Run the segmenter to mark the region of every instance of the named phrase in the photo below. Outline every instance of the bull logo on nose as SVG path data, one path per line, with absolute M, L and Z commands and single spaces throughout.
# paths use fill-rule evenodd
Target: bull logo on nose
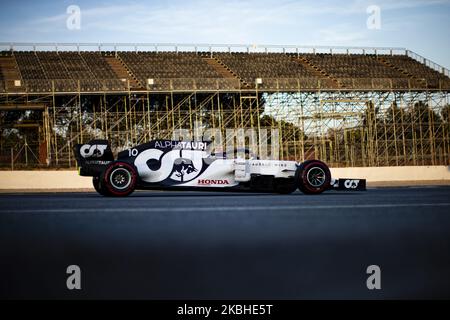
M 194 166 L 192 160 L 184 158 L 179 158 L 174 161 L 173 171 L 172 172 L 175 176 L 175 177 L 179 178 L 182 183 L 184 180 L 184 176 L 198 171 Z

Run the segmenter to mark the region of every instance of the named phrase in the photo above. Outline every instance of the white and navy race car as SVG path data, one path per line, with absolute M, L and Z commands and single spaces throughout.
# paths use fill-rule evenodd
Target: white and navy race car
M 319 194 L 329 189 L 346 190 L 366 190 L 366 183 L 365 179 L 333 179 L 327 165 L 319 160 L 310 160 L 300 163 L 293 161 L 261 160 L 254 156 L 247 150 L 234 150 L 233 154 L 243 155 L 242 157 L 228 158 L 226 153 L 217 154 L 208 152 L 210 143 L 202 141 L 187 141 L 155 140 L 120 152 L 115 160 L 111 148 L 107 140 L 93 140 L 85 144 L 77 144 L 74 149 L 79 169 L 80 176 L 93 176 L 93 185 L 97 192 L 105 196 L 127 196 L 137 189 L 184 189 L 235 190 L 263 192 L 272 192 L 284 194 L 292 193 L 298 189 L 306 194 Z

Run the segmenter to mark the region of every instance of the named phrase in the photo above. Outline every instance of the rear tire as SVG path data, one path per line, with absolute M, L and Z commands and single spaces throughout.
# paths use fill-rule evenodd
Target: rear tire
M 122 197 L 130 195 L 135 189 L 137 181 L 137 172 L 135 168 L 130 164 L 125 162 L 121 162 L 117 161 L 110 164 L 106 169 L 102 175 L 100 181 L 100 189 L 104 192 L 109 196 L 115 196 Z
M 302 163 L 297 170 L 296 175 L 296 179 L 299 188 L 303 193 L 308 194 L 319 194 L 329 189 L 331 181 L 331 174 L 329 169 L 327 165 L 321 161 L 317 160 L 309 160 Z
M 110 196 L 110 195 L 106 189 L 101 182 L 102 182 L 101 177 L 98 176 L 94 176 L 92 181 L 95 189 L 100 195 L 105 196 Z

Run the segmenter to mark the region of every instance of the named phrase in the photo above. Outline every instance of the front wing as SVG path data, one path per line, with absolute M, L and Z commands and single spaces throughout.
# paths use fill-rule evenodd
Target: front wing
M 366 179 L 358 179 L 344 178 L 340 178 L 333 181 L 332 182 L 331 187 L 333 190 L 354 191 L 366 191 Z

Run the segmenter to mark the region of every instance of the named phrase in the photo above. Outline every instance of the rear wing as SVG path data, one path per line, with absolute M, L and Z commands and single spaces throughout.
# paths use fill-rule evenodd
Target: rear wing
M 99 176 L 110 162 L 114 161 L 114 157 L 110 146 L 108 140 L 92 140 L 87 143 L 83 144 L 78 144 L 74 146 L 74 152 L 75 156 L 79 169 L 79 174 L 82 176 Z

